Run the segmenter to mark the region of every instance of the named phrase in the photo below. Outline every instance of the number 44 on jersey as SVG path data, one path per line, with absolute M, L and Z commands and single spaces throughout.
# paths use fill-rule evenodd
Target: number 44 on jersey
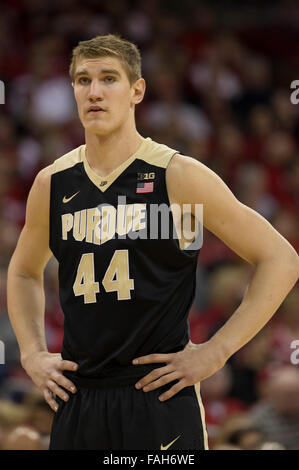
M 102 283 L 106 292 L 117 292 L 117 300 L 131 300 L 131 290 L 134 290 L 134 280 L 129 278 L 129 263 L 128 250 L 116 250 L 114 253 L 103 279 Z M 75 296 L 83 295 L 85 304 L 96 302 L 96 294 L 100 292 L 99 282 L 95 282 L 94 253 L 87 253 L 82 255 L 81 259 L 79 263 L 75 280 L 73 287 L 73 291 Z

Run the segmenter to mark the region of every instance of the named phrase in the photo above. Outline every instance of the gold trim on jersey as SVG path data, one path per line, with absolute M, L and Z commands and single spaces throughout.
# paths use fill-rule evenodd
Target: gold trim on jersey
M 142 160 L 150 164 L 164 168 L 166 168 L 170 160 L 175 153 L 178 153 L 175 150 L 171 149 L 165 145 L 156 143 L 150 137 L 143 139 L 137 150 L 126 160 L 119 166 L 109 174 L 103 177 L 102 177 L 91 168 L 86 157 L 86 146 L 84 145 L 79 149 L 82 154 L 81 158 L 84 164 L 84 168 L 90 180 L 103 192 L 105 192 L 129 165 L 136 159 Z M 137 173 L 135 178 L 138 178 Z
M 145 147 L 147 139 L 144 139 L 139 146 L 136 152 L 127 159 L 109 174 L 103 177 L 102 177 L 94 170 L 90 166 L 88 161 L 86 157 L 86 145 L 81 149 L 84 166 L 85 171 L 90 180 L 104 193 L 111 185 L 130 164 L 135 160 L 136 156 L 139 152 L 143 152 L 143 148 Z
M 81 145 L 81 146 L 74 149 L 61 157 L 57 159 L 53 162 L 53 169 L 52 174 L 54 174 L 65 170 L 70 168 L 74 166 L 82 161 L 81 157 L 81 153 L 80 151 L 82 147 L 85 147 L 85 145 Z
M 132 162 L 136 159 L 142 160 L 152 165 L 164 168 L 166 169 L 173 155 L 178 152 L 163 144 L 157 143 L 148 137 L 143 139 L 136 152 L 132 155 L 108 175 L 104 177 L 102 177 L 91 168 L 86 157 L 86 143 L 76 148 L 54 161 L 52 174 L 71 168 L 78 163 L 83 162 L 85 171 L 89 178 L 97 188 L 104 192 L 108 189 L 111 185 Z M 136 174 L 136 182 L 138 178 L 138 174 Z
M 205 450 L 209 450 L 208 443 L 208 437 L 205 420 L 205 413 L 203 405 L 201 398 L 200 389 L 200 382 L 199 382 L 194 385 L 194 386 L 200 410 L 202 425 L 204 440 L 204 446 Z

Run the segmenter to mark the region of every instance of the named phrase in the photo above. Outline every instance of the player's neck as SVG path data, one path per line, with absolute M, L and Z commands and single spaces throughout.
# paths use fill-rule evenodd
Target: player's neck
M 101 136 L 94 134 L 85 133 L 86 147 L 86 157 L 90 167 L 101 176 L 104 177 L 111 173 L 115 169 L 136 152 L 143 139 L 141 135 L 137 132 L 136 128 L 132 128 L 130 133 L 127 129 L 108 136 Z

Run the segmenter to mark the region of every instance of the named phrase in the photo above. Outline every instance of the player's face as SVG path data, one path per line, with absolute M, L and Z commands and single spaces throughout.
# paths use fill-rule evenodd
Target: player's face
M 145 88 L 144 80 L 141 78 L 131 85 L 125 70 L 121 63 L 117 58 L 109 57 L 101 57 L 97 58 L 83 58 L 79 60 L 76 68 L 73 86 L 80 119 L 86 131 L 100 135 L 107 135 L 113 132 L 126 123 L 131 116 L 134 116 L 134 106 L 142 100 L 144 94 Z

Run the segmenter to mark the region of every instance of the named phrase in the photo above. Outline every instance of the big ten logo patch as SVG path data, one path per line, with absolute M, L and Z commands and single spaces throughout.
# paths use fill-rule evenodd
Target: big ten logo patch
M 155 174 L 154 172 L 150 172 L 148 173 L 137 173 L 137 179 L 138 181 L 145 180 L 151 180 L 155 179 Z

